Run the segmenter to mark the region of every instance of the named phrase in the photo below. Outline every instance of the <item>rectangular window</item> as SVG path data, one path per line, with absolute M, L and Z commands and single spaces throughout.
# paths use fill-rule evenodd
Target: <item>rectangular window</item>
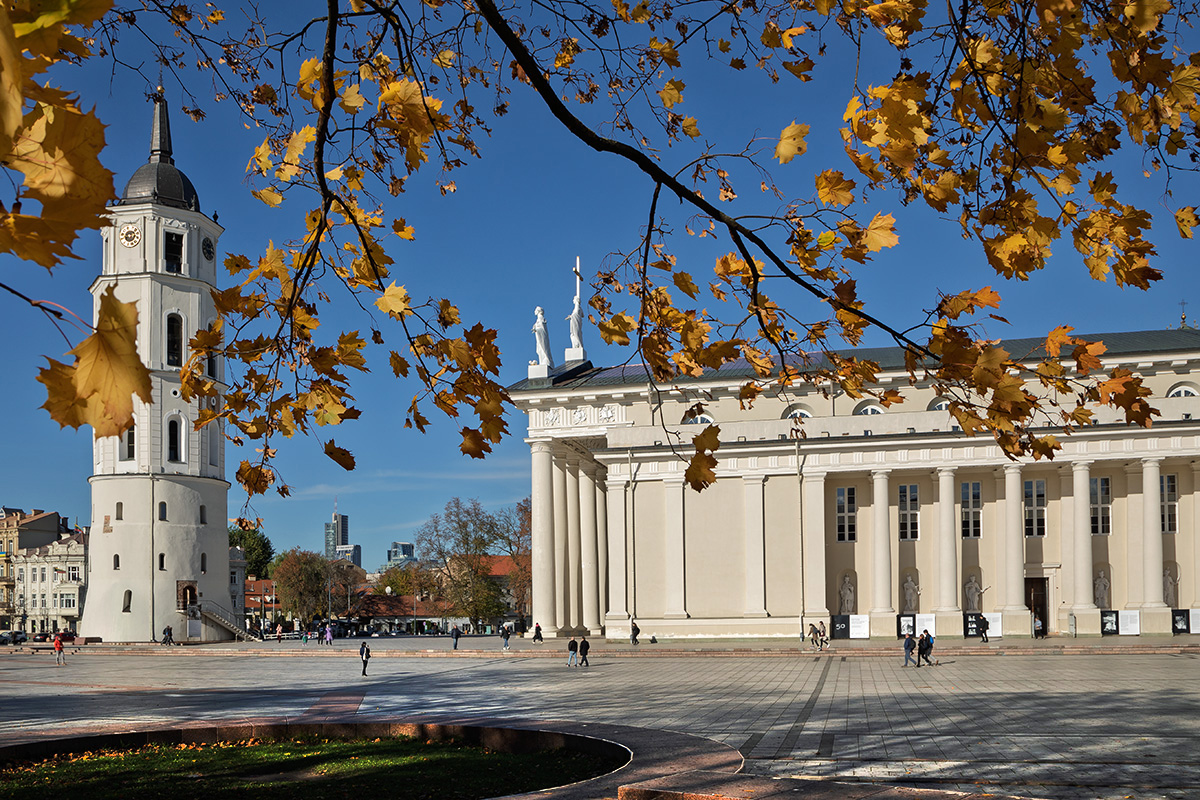
M 836 492 L 836 523 L 837 542 L 856 542 L 856 500 L 854 487 L 837 487 Z
M 24 578 L 24 568 L 18 568 L 16 572 L 16 582 L 23 582 Z
M 982 529 L 982 509 L 981 482 L 962 482 L 961 487 L 961 534 L 963 538 L 980 538 Z
M 68 581 L 80 581 L 80 566 L 68 566 Z
M 1026 480 L 1024 484 L 1024 528 L 1026 537 L 1044 537 L 1046 533 L 1046 509 L 1047 505 L 1045 480 Z
M 918 521 L 919 515 L 919 508 L 918 485 L 900 485 L 898 506 L 899 537 L 901 541 L 918 539 L 919 531 Z
M 58 608 L 59 600 L 59 594 L 55 592 L 52 596 L 52 608 Z
M 130 427 L 122 436 L 118 448 L 120 460 L 125 461 L 133 460 L 135 457 L 135 427 Z
M 237 585 L 237 572 L 230 570 L 230 585 L 235 586 Z
M 76 606 L 76 596 L 72 594 L 63 594 L 61 597 L 61 607 L 65 609 L 74 609 Z
M 167 232 L 164 238 L 164 268 L 167 272 L 178 274 L 182 272 L 183 238 L 181 234 Z
M 47 568 L 42 566 L 41 571 L 41 582 L 47 582 Z
M 1110 479 L 1106 477 L 1090 478 L 1091 531 L 1092 535 L 1111 535 L 1111 492 Z
M 40 600 L 41 608 L 47 608 L 47 595 L 43 592 L 40 596 Z
M 1165 474 L 1160 476 L 1161 508 L 1161 518 L 1162 532 L 1173 534 L 1178 532 L 1177 514 L 1178 510 L 1177 476 L 1173 474 Z

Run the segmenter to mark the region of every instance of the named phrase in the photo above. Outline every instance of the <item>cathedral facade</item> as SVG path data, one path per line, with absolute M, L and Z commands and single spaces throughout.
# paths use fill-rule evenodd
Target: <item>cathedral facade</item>
M 950 637 L 973 635 L 981 615 L 989 620 L 991 635 L 1157 633 L 1199 629 L 1200 568 L 1200 330 L 1186 329 L 1105 334 L 1104 370 L 1123 365 L 1143 377 L 1161 414 L 1149 428 L 1126 425 L 1112 409 L 1095 408 L 1097 424 L 1060 438 L 1064 448 L 1053 461 L 1009 460 L 989 437 L 963 435 L 932 387 L 910 387 L 899 348 L 860 349 L 855 355 L 881 364 L 881 387 L 903 388 L 905 403 L 885 409 L 872 399 L 854 400 L 801 387 L 778 397 L 759 396 L 751 410 L 739 409 L 738 388 L 754 374 L 736 363 L 673 387 L 654 387 L 641 365 L 598 369 L 586 360 L 530 367 L 530 378 L 509 388 L 514 401 L 527 415 L 532 462 L 533 618 L 546 632 L 627 638 L 634 619 L 645 635 L 688 637 L 803 636 L 809 624 L 824 622 L 844 635 L 891 637 L 914 623 Z M 716 483 L 698 494 L 683 481 L 692 439 L 710 421 L 721 426 Z M 1037 340 L 1005 342 L 1008 352 L 1033 352 Z M 684 424 L 685 411 L 702 398 L 705 414 Z
M 174 164 L 166 103 L 155 101 L 149 160 L 132 175 L 119 201 L 108 209 L 112 223 L 103 230 L 102 273 L 91 285 L 97 314 L 101 295 L 113 286 L 117 300 L 137 303 L 137 352 L 152 374 L 153 402 L 147 405 L 135 398 L 135 425 L 121 437 L 95 439 L 92 487 L 92 523 L 89 547 L 88 597 L 79 633 L 108 642 L 152 641 L 169 625 L 176 641 L 207 641 L 231 638 L 240 626 L 229 605 L 229 557 L 223 435 L 219 421 L 195 431 L 198 403 L 181 399 L 179 372 L 188 359 L 188 341 L 218 317 L 210 292 L 216 285 L 216 244 L 224 229 L 203 213 L 193 184 Z M 219 383 L 223 378 L 221 358 L 212 358 L 207 365 L 208 375 Z

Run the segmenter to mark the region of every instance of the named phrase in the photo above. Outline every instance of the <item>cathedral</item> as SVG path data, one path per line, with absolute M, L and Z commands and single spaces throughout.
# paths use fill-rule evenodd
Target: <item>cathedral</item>
M 532 460 L 533 618 L 549 634 L 628 638 L 634 621 L 645 635 L 675 637 L 801 637 L 810 624 L 825 623 L 837 638 L 893 638 L 913 628 L 955 638 L 976 636 L 984 618 L 991 636 L 1200 633 L 1200 329 L 1105 333 L 1104 371 L 1123 366 L 1142 376 L 1160 414 L 1149 428 L 1127 425 L 1112 408 L 1095 408 L 1097 424 L 1060 438 L 1064 448 L 1053 461 L 1009 460 L 988 436 L 964 436 L 947 410 L 948 401 L 928 386 L 909 387 L 901 348 L 860 349 L 854 354 L 881 364 L 880 385 L 904 389 L 905 403 L 886 409 L 872 398 L 857 400 L 800 386 L 776 397 L 762 395 L 748 411 L 739 408 L 738 389 L 755 375 L 745 363 L 734 363 L 674 386 L 651 386 L 643 366 L 595 367 L 574 334 L 564 363 L 554 366 L 542 317 L 534 328 L 539 358 L 509 394 L 527 417 Z M 692 438 L 708 422 L 721 426 L 716 483 L 698 494 L 683 480 Z M 1004 342 L 1011 353 L 1036 352 L 1038 340 Z M 705 414 L 691 419 L 684 413 L 703 397 Z
M 231 639 L 241 627 L 229 608 L 229 560 L 224 440 L 219 421 L 194 431 L 198 404 L 182 400 L 179 376 L 192 335 L 218 318 L 210 293 L 216 286 L 217 244 L 223 228 L 203 213 L 194 186 L 174 162 L 166 103 L 160 97 L 155 100 L 149 158 L 130 178 L 119 200 L 109 208 L 111 224 L 102 230 L 102 271 L 90 287 L 98 314 L 100 296 L 112 286 L 117 299 L 138 304 L 138 353 L 151 372 L 153 403 L 135 402 L 135 425 L 122 436 L 94 440 L 91 535 L 89 544 L 88 595 L 79 633 L 106 642 L 143 642 L 157 639 L 169 625 L 177 642 Z M 224 364 L 216 356 L 207 362 L 208 376 L 221 383 Z

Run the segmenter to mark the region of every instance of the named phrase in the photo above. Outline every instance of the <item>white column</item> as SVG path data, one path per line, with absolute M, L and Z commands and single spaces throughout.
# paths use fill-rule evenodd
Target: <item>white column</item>
M 609 566 L 607 516 L 607 498 L 606 487 L 602 470 L 596 479 L 596 501 L 598 569 L 599 613 L 602 624 L 609 608 L 608 592 L 609 588 L 608 570 Z
M 1165 608 L 1163 589 L 1163 535 L 1161 517 L 1160 458 L 1147 458 L 1142 460 L 1142 506 L 1143 516 L 1142 525 L 1144 540 L 1143 573 L 1143 608 Z
M 665 596 L 665 617 L 669 619 L 687 618 L 686 606 L 684 516 L 684 496 L 685 486 L 682 477 L 668 479 L 663 481 L 664 507 L 664 548 L 663 581 Z
M 825 528 L 825 473 L 815 473 L 804 471 L 801 488 L 803 501 L 803 509 L 801 527 L 801 546 L 803 550 L 804 571 L 801 587 L 804 599 L 804 616 L 801 629 L 806 632 L 808 623 L 827 619 L 829 615 L 827 588 L 827 581 L 837 576 L 827 576 Z
M 1192 526 L 1191 534 L 1193 545 L 1193 568 L 1190 574 L 1184 571 L 1182 561 L 1180 565 L 1179 584 L 1177 591 L 1178 601 L 1181 607 L 1190 608 L 1200 607 L 1200 460 L 1192 461 L 1192 489 L 1190 497 Z M 1190 604 L 1185 602 L 1183 592 L 1186 588 L 1192 598 Z M 1181 513 L 1179 519 L 1181 535 L 1184 529 L 1184 519 Z M 1185 538 L 1182 535 L 1176 538 L 1177 543 Z M 1180 497 L 1181 511 L 1183 496 L 1181 492 Z
M 1060 577 L 1061 604 L 1058 609 L 1058 620 L 1057 631 L 1069 631 L 1069 615 L 1075 595 L 1075 584 L 1078 578 L 1071 566 L 1075 563 L 1074 509 L 1070 499 L 1072 492 L 1072 471 L 1067 464 L 1058 469 L 1059 482 L 1058 521 L 1057 529 L 1061 540 Z M 1051 525 L 1052 521 L 1048 512 L 1047 526 Z
M 1027 612 L 1024 595 L 1023 494 L 1021 468 L 1019 464 L 1008 464 L 1004 466 L 1005 489 L 1005 506 L 1004 547 L 1005 559 L 1003 580 L 1004 590 L 1004 605 L 1006 609 L 1016 612 Z
M 627 598 L 627 578 L 628 572 L 626 539 L 627 501 L 629 482 L 621 479 L 608 487 L 606 493 L 608 509 L 607 516 L 609 583 L 606 622 L 609 629 L 615 623 L 619 625 L 627 621 L 629 617 Z
M 873 486 L 872 501 L 872 554 L 872 586 L 871 615 L 894 615 L 892 584 L 893 567 L 891 553 L 889 475 L 887 470 L 872 471 Z M 874 623 L 871 632 L 876 635 Z
M 768 616 L 765 606 L 765 579 L 764 476 L 747 476 L 743 478 L 744 490 L 744 513 L 743 518 L 744 540 L 744 577 L 745 599 L 743 617 L 764 617 Z
M 938 473 L 938 492 L 937 505 L 938 527 L 937 544 L 939 569 L 938 574 L 938 602 L 934 612 L 947 612 L 960 613 L 958 575 L 958 549 L 959 533 L 955 524 L 955 470 L 951 468 L 939 468 Z
M 593 464 L 585 463 L 581 465 L 579 480 L 579 489 L 581 540 L 582 625 L 588 633 L 597 634 L 601 628 L 599 598 L 599 562 L 597 532 L 596 491 Z
M 553 500 L 554 506 L 554 553 L 556 598 L 555 607 L 555 619 L 550 621 L 552 625 L 551 630 L 558 631 L 568 628 L 568 607 L 569 589 L 568 585 L 569 563 L 568 540 L 568 518 L 566 492 L 566 466 L 563 456 L 555 456 L 553 468 L 554 472 Z
M 567 609 L 566 627 L 574 631 L 580 628 L 582 624 L 581 546 L 579 456 L 572 454 L 566 458 L 565 490 L 566 494 L 567 524 Z
M 1115 536 L 1109 536 L 1109 561 L 1114 573 L 1109 575 L 1115 585 L 1117 572 L 1121 573 L 1123 579 L 1121 583 L 1125 588 L 1125 609 L 1141 608 L 1143 604 L 1144 590 L 1145 541 L 1148 533 L 1143 526 L 1142 494 L 1135 492 L 1135 488 L 1140 486 L 1144 464 L 1137 460 L 1124 466 L 1125 482 L 1125 525 L 1126 553 L 1124 559 L 1112 558 L 1115 548 Z M 1113 525 L 1116 529 L 1115 511 L 1117 507 L 1114 503 Z M 1112 606 L 1116 607 L 1114 596 Z
M 549 632 L 555 630 L 556 609 L 555 602 L 553 470 L 553 458 L 550 441 L 531 441 L 532 465 L 531 523 L 532 611 L 534 620 Z
M 1093 556 L 1090 505 L 1090 461 L 1073 462 L 1072 496 L 1075 548 L 1075 606 L 1078 611 L 1096 610 L 1093 598 Z

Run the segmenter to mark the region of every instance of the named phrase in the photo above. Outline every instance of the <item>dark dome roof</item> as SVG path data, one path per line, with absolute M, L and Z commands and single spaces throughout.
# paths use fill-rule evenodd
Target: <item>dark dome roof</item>
M 160 95 L 156 99 L 149 161 L 137 169 L 127 184 L 118 204 L 129 204 L 149 201 L 177 208 L 200 211 L 200 202 L 194 187 L 188 178 L 174 165 L 167 107 L 164 99 Z

